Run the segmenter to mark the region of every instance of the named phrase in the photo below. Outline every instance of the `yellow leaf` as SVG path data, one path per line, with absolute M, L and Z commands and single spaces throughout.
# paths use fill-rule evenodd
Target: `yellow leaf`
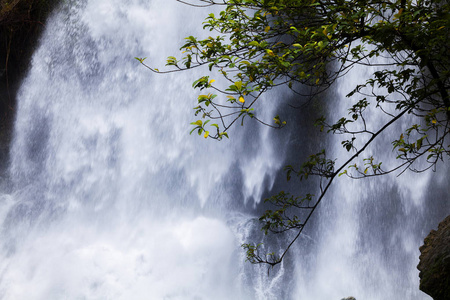
M 235 99 L 235 97 L 231 96 L 225 96 L 230 99 Z
M 238 90 L 240 90 L 242 86 L 242 82 L 241 81 L 237 81 L 236 80 L 235 85 Z
M 209 81 L 209 85 L 210 85 L 214 82 L 216 81 L 213 79 Z
M 433 119 L 435 120 L 432 120 L 432 123 L 435 124 L 437 123 L 437 120 Z
M 241 95 L 239 98 L 239 102 L 244 103 L 245 101 L 245 100 Z
M 267 33 L 270 29 L 270 26 L 265 27 L 265 30 L 263 30 Z
M 274 54 L 272 50 L 268 49 L 267 48 L 267 53 L 272 56 L 274 56 Z
M 315 85 L 319 84 L 320 78 L 318 78 L 315 83 L 317 84 Z
M 204 138 L 207 138 L 209 135 L 209 131 L 205 131 Z
M 280 125 L 281 123 L 278 115 L 273 118 L 273 120 L 276 122 L 274 123 Z

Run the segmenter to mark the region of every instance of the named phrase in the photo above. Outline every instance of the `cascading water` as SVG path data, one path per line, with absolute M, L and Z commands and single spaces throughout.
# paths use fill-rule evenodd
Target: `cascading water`
M 432 299 L 419 290 L 419 280 L 417 267 L 420 253 L 418 249 L 423 243 L 424 238 L 437 223 L 450 213 L 448 198 L 449 193 L 448 166 L 439 165 L 436 172 L 419 173 L 406 172 L 397 178 L 398 173 L 385 176 L 358 180 L 340 177 L 328 193 L 327 201 L 317 215 L 319 221 L 315 229 L 314 254 L 298 264 L 296 276 L 298 280 L 296 288 L 298 297 L 306 299 L 339 299 L 345 294 L 351 295 L 358 299 Z M 390 142 L 394 140 L 411 125 L 406 117 L 401 123 L 393 126 L 378 138 L 378 143 L 370 146 L 358 162 L 359 167 L 365 162 L 361 159 L 373 156 L 377 160 L 387 166 L 394 166 L 398 165 Z M 344 96 L 354 88 L 355 83 L 368 78 L 374 70 L 360 66 L 353 70 L 338 82 L 338 87 L 330 97 L 338 100 L 343 105 L 334 105 L 330 110 L 330 118 L 334 120 L 347 115 L 351 100 Z M 337 135 L 332 137 L 331 157 L 337 157 L 337 165 L 348 158 L 348 153 L 341 146 L 341 141 L 349 138 Z M 366 116 L 366 123 L 369 129 L 379 128 L 388 121 L 386 116 L 373 108 Z M 306 268 L 301 268 L 302 263 Z
M 367 183 L 339 181 L 308 229 L 306 240 L 290 253 L 289 266 L 278 267 L 267 275 L 266 267 L 254 267 L 245 262 L 239 245 L 248 240 L 255 230 L 249 214 L 251 197 L 257 201 L 283 174 L 277 172 L 286 160 L 296 159 L 297 154 L 286 151 L 294 141 L 301 152 L 308 138 L 298 138 L 295 127 L 275 144 L 273 133 L 266 128 L 255 127 L 250 124 L 233 132 L 230 140 L 216 143 L 188 134 L 193 102 L 191 83 L 203 73 L 199 72 L 155 76 L 137 64 L 133 57 L 145 57 L 156 66 L 176 51 L 184 37 L 198 31 L 202 19 L 209 11 L 194 9 L 173 1 L 143 1 L 90 0 L 86 1 L 67 1 L 52 17 L 21 88 L 13 143 L 11 147 L 10 186 L 0 196 L 0 217 L 1 222 L 0 299 L 338 299 L 350 295 L 363 299 L 428 299 L 418 289 L 417 270 L 418 248 L 424 236 L 437 223 L 427 221 L 429 216 L 441 218 L 449 208 L 445 201 L 429 197 L 429 182 L 435 183 L 433 190 L 448 194 L 448 179 L 430 174 L 413 179 L 424 183 L 411 185 L 409 176 L 396 184 L 382 180 Z M 276 107 L 264 107 L 269 116 Z
M 271 147 L 256 149 L 247 154 L 239 143 L 239 133 L 230 142 L 212 143 L 189 135 L 189 122 L 192 122 L 192 80 L 200 74 L 178 74 L 173 76 L 151 76 L 147 69 L 141 68 L 133 56 L 149 56 L 148 61 L 164 62 L 167 54 L 176 52 L 180 42 L 202 20 L 197 14 L 202 12 L 173 1 L 163 4 L 161 1 L 72 1 L 60 8 L 49 22 L 42 44 L 33 57 L 32 67 L 20 91 L 15 135 L 11 151 L 11 192 L 2 196 L 3 229 L 0 294 L 2 299 L 217 299 L 241 298 L 254 292 L 246 287 L 237 288 L 244 261 L 239 251 L 239 234 L 245 234 L 245 217 L 233 216 L 235 228 L 242 219 L 240 232 L 233 232 L 226 207 L 231 205 L 228 200 L 243 194 L 258 193 L 259 184 L 280 163 L 269 159 Z M 244 172 L 249 178 L 240 182 L 233 179 Z M 253 139 L 258 143 L 264 138 L 264 132 Z M 256 168 L 253 174 L 249 165 L 257 165 L 266 172 Z M 236 188 L 243 192 L 231 195 Z

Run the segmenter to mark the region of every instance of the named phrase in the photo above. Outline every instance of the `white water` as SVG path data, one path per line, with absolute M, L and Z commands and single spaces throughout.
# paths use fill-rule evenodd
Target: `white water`
M 380 177 L 356 180 L 340 176 L 328 193 L 327 201 L 318 214 L 319 224 L 316 229 L 319 235 L 313 243 L 318 252 L 297 264 L 297 278 L 296 295 L 302 299 L 339 299 L 345 294 L 353 296 L 357 299 L 373 300 L 384 299 L 432 299 L 419 290 L 419 279 L 416 267 L 419 262 L 419 248 L 431 228 L 435 228 L 438 222 L 450 213 L 450 208 L 448 200 L 449 188 L 448 167 L 439 164 L 437 173 L 430 172 L 420 173 L 406 172 L 397 178 L 399 172 Z M 407 115 L 404 119 L 389 128 L 353 163 L 357 163 L 361 169 L 364 163 L 363 159 L 373 155 L 375 162 L 383 162 L 383 169 L 386 170 L 399 164 L 390 141 L 397 139 L 412 123 Z M 365 96 L 356 96 L 350 99 L 345 97 L 354 87 L 356 82 L 362 83 L 373 71 L 366 67 L 359 66 L 341 79 L 332 96 L 339 99 L 342 104 L 333 106 L 329 118 L 335 121 L 342 116 L 349 117 L 348 109 L 353 101 L 363 98 Z M 368 130 L 375 131 L 390 119 L 373 106 L 365 115 Z M 349 158 L 349 153 L 339 145 L 350 136 L 334 135 L 331 142 L 336 146 L 330 149 L 333 157 L 337 157 L 337 166 Z M 355 136 L 360 146 L 368 137 Z M 432 193 L 431 181 L 437 190 L 436 194 Z M 369 98 L 372 105 L 375 101 Z M 306 268 L 301 268 L 302 263 Z
M 365 198 L 360 195 L 371 195 L 381 183 L 361 187 L 355 182 L 338 185 L 319 216 L 326 216 L 314 234 L 314 226 L 310 230 L 313 240 L 310 253 L 293 252 L 291 258 L 294 267 L 277 269 L 268 276 L 265 268 L 253 267 L 245 263 L 240 245 L 251 235 L 252 223 L 243 204 L 251 197 L 259 201 L 264 189 L 271 189 L 277 170 L 283 165 L 284 151 L 271 143 L 268 129 L 248 125 L 232 132 L 230 140 L 217 143 L 189 134 L 195 97 L 191 84 L 202 72 L 156 76 L 140 66 L 132 57 L 148 57 L 146 61 L 162 69 L 166 56 L 176 54 L 184 36 L 197 32 L 208 10 L 193 9 L 173 1 L 142 1 L 90 0 L 70 1 L 51 18 L 19 95 L 19 104 L 11 153 L 10 179 L 13 186 L 0 197 L 0 218 L 2 222 L 0 262 L 0 299 L 324 299 L 338 299 L 351 295 L 361 299 L 408 299 L 428 299 L 418 291 L 416 264 L 420 242 L 430 225 L 421 231 L 414 228 L 401 237 L 401 253 L 380 264 L 384 250 L 361 247 L 359 228 L 367 216 L 360 216 Z M 406 200 L 404 206 L 416 217 L 424 204 L 417 192 L 405 183 L 398 190 L 404 200 L 413 197 L 412 204 Z M 400 265 L 392 270 L 389 264 L 404 256 L 408 257 Z M 381 242 L 377 228 L 369 242 Z M 399 285 L 394 280 L 404 275 L 408 278 Z M 355 192 L 350 192 L 347 185 L 353 185 Z M 265 106 L 269 116 L 272 108 Z

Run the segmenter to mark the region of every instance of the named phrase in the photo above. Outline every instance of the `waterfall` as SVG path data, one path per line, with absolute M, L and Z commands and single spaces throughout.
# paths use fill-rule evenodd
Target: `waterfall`
M 153 74 L 138 64 L 134 57 L 146 57 L 149 64 L 162 70 L 166 56 L 176 54 L 185 37 L 200 31 L 202 21 L 210 9 L 196 9 L 174 1 L 106 0 L 69 0 L 56 10 L 50 19 L 19 93 L 7 188 L 0 192 L 0 299 L 338 299 L 352 295 L 358 299 L 430 299 L 418 290 L 418 248 L 426 234 L 450 208 L 444 198 L 450 192 L 445 170 L 425 175 L 356 182 L 340 179 L 285 264 L 268 273 L 265 266 L 251 266 L 239 246 L 258 233 L 253 218 L 261 198 L 286 186 L 281 168 L 288 161 L 310 153 L 307 129 L 295 127 L 277 133 L 250 122 L 232 129 L 229 139 L 217 143 L 189 133 L 195 97 L 191 85 L 205 70 L 162 75 Z M 270 116 L 279 108 L 267 100 L 263 112 Z M 293 115 L 293 123 L 302 125 L 302 116 Z M 280 95 L 268 94 L 265 99 L 276 100 Z M 336 97 L 342 97 L 342 92 L 336 90 Z
M 374 300 L 381 299 L 432 299 L 419 290 L 419 279 L 416 267 L 419 262 L 419 248 L 423 243 L 424 236 L 450 213 L 448 198 L 449 191 L 448 166 L 439 165 L 436 172 L 417 173 L 407 172 L 398 177 L 399 172 L 383 176 L 356 180 L 341 176 L 334 184 L 316 217 L 318 221 L 314 230 L 313 252 L 297 263 L 296 274 L 296 297 L 303 299 L 340 299 L 344 296 L 352 296 L 358 299 Z M 356 83 L 369 77 L 375 68 L 358 66 L 338 82 L 338 86 L 329 97 L 335 99 L 337 105 L 331 107 L 328 118 L 335 121 L 343 116 L 348 116 L 348 109 L 358 98 L 350 99 L 345 96 L 353 89 Z M 406 118 L 379 136 L 377 142 L 368 148 L 358 162 L 359 167 L 365 162 L 361 159 L 372 156 L 386 166 L 393 166 L 397 164 L 391 142 L 397 138 L 410 126 L 411 118 Z M 337 165 L 348 158 L 348 152 L 341 146 L 341 142 L 349 137 L 336 135 L 331 138 L 329 149 L 332 156 L 337 158 Z M 369 128 L 379 128 L 386 123 L 386 116 L 373 107 L 368 113 L 366 123 Z

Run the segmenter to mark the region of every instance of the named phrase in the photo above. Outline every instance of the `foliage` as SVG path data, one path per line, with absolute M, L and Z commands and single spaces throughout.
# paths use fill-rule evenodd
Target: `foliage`
M 283 252 L 264 254 L 260 244 L 244 244 L 248 260 L 254 263 L 266 263 L 273 266 L 281 262 L 291 245 L 295 242 L 335 178 L 344 175 L 355 179 L 382 175 L 398 170 L 402 172 L 408 169 L 418 172 L 431 168 L 450 154 L 448 142 L 450 111 L 449 85 L 450 15 L 448 1 L 434 0 L 359 0 L 355 1 L 337 0 L 228 0 L 221 2 L 210 0 L 199 0 L 195 6 L 219 5 L 223 8 L 219 15 L 209 14 L 202 28 L 215 33 L 203 40 L 189 35 L 181 49 L 184 55 L 180 60 L 170 55 L 166 65 L 174 69 L 162 72 L 145 64 L 144 59 L 136 58 L 155 73 L 175 72 L 205 66 L 221 75 L 229 84 L 224 87 L 214 84 L 215 80 L 206 75 L 193 82 L 194 89 L 213 91 L 218 94 L 209 93 L 198 96 L 194 113 L 202 118 L 192 123 L 200 135 L 219 140 L 228 136 L 227 130 L 239 120 L 242 125 L 246 116 L 273 128 L 282 128 L 286 123 L 277 115 L 270 121 L 260 119 L 252 108 L 265 92 L 280 86 L 288 86 L 293 93 L 311 99 L 326 90 L 356 65 L 373 67 L 371 76 L 356 86 L 347 96 L 357 100 L 348 110 L 348 116 L 330 122 L 323 117 L 316 121 L 321 130 L 346 136 L 341 145 L 350 153 L 348 159 L 337 167 L 323 150 L 310 156 L 301 168 L 286 166 L 288 181 L 293 175 L 304 181 L 313 175 L 320 177 L 320 193 L 316 196 L 308 194 L 303 197 L 294 197 L 283 192 L 267 200 L 275 209 L 266 211 L 260 219 L 264 234 L 295 231 L 294 236 Z M 392 144 L 400 164 L 386 168 L 372 156 L 363 157 L 365 150 L 382 133 L 403 118 L 410 114 L 411 125 Z M 378 127 L 369 126 L 370 109 L 384 112 L 387 121 Z M 423 168 L 419 168 L 417 162 L 422 156 L 428 164 Z M 363 158 L 363 166 L 353 162 L 358 157 Z M 208 124 L 211 119 L 217 123 Z M 300 211 L 307 211 L 306 217 Z

